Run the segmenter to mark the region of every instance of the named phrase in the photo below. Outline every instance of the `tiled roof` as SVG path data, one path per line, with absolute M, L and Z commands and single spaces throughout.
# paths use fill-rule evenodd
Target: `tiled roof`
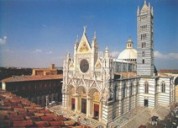
M 12 127 L 10 128 L 29 127 L 36 127 L 34 128 L 43 127 L 49 127 L 53 128 L 55 127 L 60 128 L 58 127 L 73 128 L 77 127 L 79 128 L 83 128 L 85 127 L 90 128 L 87 126 L 80 125 L 80 123 L 74 121 L 69 118 L 62 117 L 64 116 L 62 115 L 56 115 L 48 110 L 37 105 L 33 103 L 32 103 L 26 99 L 19 97 L 11 93 L 4 91 L 0 90 L 0 128 L 6 128 Z
M 176 69 L 171 69 L 173 70 L 169 69 L 163 69 L 158 72 L 160 73 L 178 73 L 178 70 Z
M 28 81 L 32 81 L 47 80 L 62 79 L 63 79 L 63 75 L 61 74 L 59 75 L 46 75 L 42 76 L 44 75 L 29 76 L 28 75 L 22 76 L 13 76 L 2 80 L 2 82 L 19 82 Z
M 115 73 L 115 75 L 121 75 L 122 78 L 128 78 L 137 77 L 137 76 L 136 72 L 118 72 L 120 73 Z

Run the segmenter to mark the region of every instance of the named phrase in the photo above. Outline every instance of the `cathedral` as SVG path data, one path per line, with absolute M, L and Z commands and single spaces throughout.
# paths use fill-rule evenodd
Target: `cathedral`
M 77 114 L 81 113 L 88 119 L 92 118 L 106 125 L 111 122 L 116 118 L 121 116 L 140 106 L 143 107 L 154 108 L 157 106 L 169 106 L 175 102 L 175 94 L 174 88 L 173 77 L 163 76 L 158 74 L 154 64 L 154 44 L 153 21 L 154 17 L 153 12 L 153 7 L 145 1 L 142 7 L 137 9 L 137 49 L 133 49 L 133 42 L 129 38 L 126 44 L 126 48 L 119 54 L 118 58 L 113 59 L 110 55 L 108 48 L 105 49 L 102 56 L 99 56 L 96 35 L 95 33 L 93 39 L 90 43 L 87 37 L 86 28 L 84 26 L 84 30 L 80 40 L 75 42 L 73 57 L 69 53 L 64 61 L 63 66 L 63 76 L 62 99 L 62 106 L 64 110 L 72 111 Z

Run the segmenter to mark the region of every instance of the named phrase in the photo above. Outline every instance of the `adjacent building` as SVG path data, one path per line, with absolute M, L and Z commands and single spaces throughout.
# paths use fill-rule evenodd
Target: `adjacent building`
M 61 74 L 57 74 L 57 69 L 53 64 L 50 68 L 42 69 L 33 69 L 32 74 L 33 75 L 14 76 L 2 80 L 2 89 L 5 90 L 9 91 L 19 96 L 29 99 L 29 100 L 42 106 L 45 106 L 49 104 L 49 102 L 55 101 L 57 102 L 61 102 L 62 100 L 62 96 L 61 92 L 62 86 L 62 81 L 63 75 Z

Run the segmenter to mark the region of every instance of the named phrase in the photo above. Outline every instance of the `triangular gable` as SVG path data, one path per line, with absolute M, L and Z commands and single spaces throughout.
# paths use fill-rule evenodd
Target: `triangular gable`
M 96 81 L 93 81 L 92 85 L 91 83 L 91 88 L 96 88 L 97 86 Z
M 84 81 L 80 79 L 80 80 L 77 81 L 77 85 L 79 86 L 83 86 L 84 85 Z
M 98 59 L 95 65 L 96 70 L 97 69 L 101 69 L 102 66 L 101 63 L 100 59 Z
M 88 40 L 85 33 L 83 33 L 83 34 L 78 47 L 77 52 L 82 53 L 87 53 L 91 51 L 91 48 Z

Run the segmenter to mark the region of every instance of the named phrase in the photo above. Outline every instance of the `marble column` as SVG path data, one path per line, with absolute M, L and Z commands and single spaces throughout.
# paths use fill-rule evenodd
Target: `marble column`
M 91 97 L 89 96 L 87 96 L 87 111 L 86 115 L 87 117 L 91 117 L 91 111 L 90 113 L 91 107 Z
M 69 94 L 67 93 L 63 93 L 63 99 L 62 103 L 64 108 L 67 109 L 68 107 L 69 98 Z
M 79 94 L 76 93 L 74 96 L 75 98 L 75 112 L 79 112 Z

